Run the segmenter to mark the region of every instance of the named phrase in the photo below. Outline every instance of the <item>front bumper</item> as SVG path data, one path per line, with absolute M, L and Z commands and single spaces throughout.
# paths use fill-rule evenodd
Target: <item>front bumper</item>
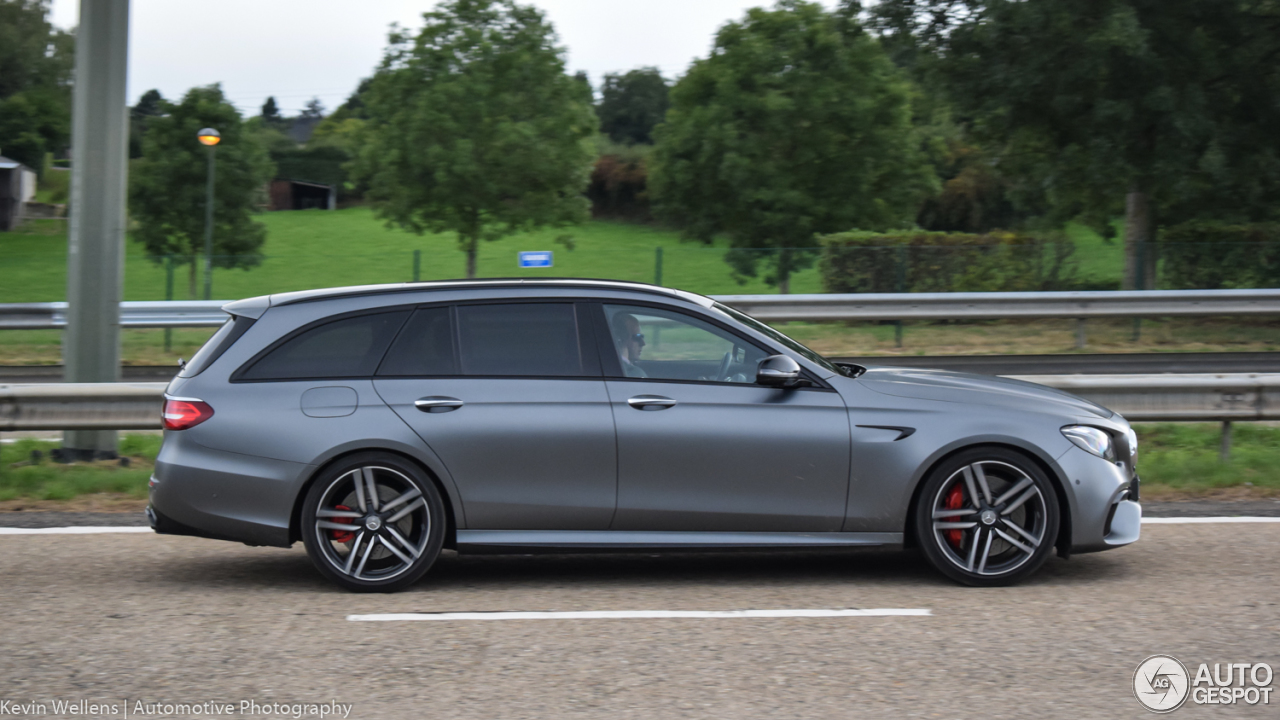
M 1139 479 L 1122 464 L 1113 463 L 1073 446 L 1057 460 L 1063 472 L 1070 506 L 1071 540 L 1070 553 L 1094 552 L 1126 545 L 1139 540 L 1142 513 L 1139 501 Z

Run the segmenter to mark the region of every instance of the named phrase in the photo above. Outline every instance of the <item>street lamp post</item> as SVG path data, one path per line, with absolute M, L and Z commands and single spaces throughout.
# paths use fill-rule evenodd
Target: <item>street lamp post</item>
M 210 128 L 204 128 L 198 132 L 198 141 L 208 147 L 208 162 L 206 204 L 206 213 L 204 247 L 204 300 L 211 300 L 212 272 L 212 256 L 213 248 L 212 244 L 214 201 L 214 191 L 216 158 L 216 147 L 220 141 L 220 134 L 217 130 Z

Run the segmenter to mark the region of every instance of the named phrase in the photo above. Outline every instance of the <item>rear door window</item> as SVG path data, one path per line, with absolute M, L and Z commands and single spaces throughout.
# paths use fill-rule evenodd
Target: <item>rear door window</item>
M 393 339 L 410 314 L 409 309 L 342 318 L 310 328 L 278 345 L 240 374 L 239 380 L 285 380 L 372 377 Z
M 579 343 L 575 306 L 571 303 L 523 303 L 519 304 L 492 304 L 461 306 L 457 307 L 459 352 L 462 374 L 480 376 L 580 376 L 585 374 Z
M 446 307 L 418 309 L 396 339 L 376 373 L 381 377 L 449 376 L 457 374 L 450 308 Z

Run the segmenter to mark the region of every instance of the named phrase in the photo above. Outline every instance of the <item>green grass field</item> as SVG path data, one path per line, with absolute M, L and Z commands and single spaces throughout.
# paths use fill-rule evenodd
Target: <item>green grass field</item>
M 1209 423 L 1185 424 L 1137 424 L 1140 441 L 1139 469 L 1143 480 L 1144 497 L 1155 499 L 1203 495 L 1229 488 L 1248 487 L 1251 495 L 1280 495 L 1280 427 L 1242 423 L 1235 425 L 1231 460 L 1227 464 L 1219 461 L 1220 426 Z M 131 458 L 129 468 L 112 462 L 57 464 L 45 458 L 32 463 L 32 451 L 46 452 L 54 444 L 32 438 L 0 446 L 0 500 L 66 501 L 92 493 L 106 493 L 142 501 L 147 495 L 146 483 L 160 445 L 160 436 L 131 434 L 121 438 L 120 454 Z
M 368 208 L 358 207 L 331 212 L 318 210 L 266 213 L 259 216 L 269 232 L 262 265 L 248 270 L 214 269 L 213 296 L 219 300 L 312 288 L 413 280 L 414 250 L 421 250 L 420 280 L 459 278 L 465 274 L 465 259 L 452 235 L 417 235 L 384 226 Z M 558 276 L 591 277 L 654 282 L 656 249 L 663 248 L 663 284 L 708 294 L 777 292 L 756 279 L 739 286 L 722 258 L 726 248 L 682 242 L 676 233 L 651 226 L 592 220 L 579 227 L 522 234 L 481 245 L 477 273 L 484 277 L 521 277 Z M 30 222 L 14 233 L 0 233 L 0 265 L 7 269 L 0 285 L 0 302 L 37 302 L 65 300 L 66 235 L 65 221 Z M 148 260 L 142 246 L 130 240 L 126 244 L 124 300 L 165 299 L 165 268 Z M 550 269 L 518 269 L 517 252 L 526 250 L 554 250 L 556 266 Z M 821 288 L 815 268 L 793 276 L 792 292 L 819 292 Z M 187 297 L 187 266 L 175 270 L 175 299 Z M 563 234 L 573 237 L 573 251 L 554 241 Z

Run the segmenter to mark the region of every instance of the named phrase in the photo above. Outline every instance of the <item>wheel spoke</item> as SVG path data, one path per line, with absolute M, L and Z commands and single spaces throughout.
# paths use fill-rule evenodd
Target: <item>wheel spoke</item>
M 387 541 L 386 537 L 380 535 L 378 538 L 382 545 L 395 555 L 406 564 L 412 564 L 412 559 L 392 543 Z
M 1039 494 L 1038 488 L 1031 487 L 1024 493 L 1005 508 L 1001 514 L 1006 516 L 1010 514 L 1033 497 Z
M 993 530 L 1000 538 L 1029 555 L 1034 553 L 1034 549 L 1025 544 L 1002 530 L 997 528 Z
M 381 511 L 386 512 L 391 510 L 403 503 L 407 502 L 421 496 L 421 491 L 416 488 L 412 488 L 401 495 L 386 503 L 382 506 Z
M 977 522 L 970 521 L 968 522 L 936 522 L 933 524 L 935 530 L 959 530 L 970 529 L 977 526 Z
M 966 565 L 966 570 L 973 572 L 978 547 L 981 542 L 983 533 L 980 526 L 974 534 L 967 558 Z
M 343 573 L 350 575 L 354 561 L 357 555 L 362 542 L 365 537 L 365 533 L 361 530 L 357 535 L 352 545 L 345 564 L 343 568 Z
M 986 477 L 980 463 L 974 463 L 971 467 L 977 483 L 981 489 L 984 500 L 988 505 L 992 504 L 993 496 Z
M 358 518 L 363 516 L 363 513 L 357 511 L 320 508 L 316 512 L 317 517 L 324 518 Z
M 395 541 L 401 545 L 403 549 L 411 555 L 415 561 L 420 555 L 421 551 L 404 537 L 391 525 L 384 526 L 388 533 Z M 383 543 L 390 547 L 392 546 L 388 543 L 385 543 L 385 537 Z
M 1005 521 L 1004 525 L 1010 529 L 1014 530 L 1020 535 L 1032 546 L 1038 548 L 1040 543 L 1040 539 L 1036 537 L 1023 528 L 1013 522 Z
M 1030 478 L 1025 478 L 1007 491 L 997 498 L 993 504 L 998 506 L 1003 504 L 1016 495 L 1034 483 Z
M 986 535 L 986 540 L 985 545 L 977 571 L 980 575 L 984 572 L 990 555 L 991 546 L 995 536 L 989 529 Z
M 970 515 L 978 512 L 977 509 L 971 508 L 966 508 L 962 509 L 940 509 L 933 512 L 933 519 L 939 519 L 953 517 L 958 517 L 966 515 Z
M 368 502 L 374 512 L 379 511 L 379 501 L 377 488 L 373 473 L 373 467 L 366 467 L 361 468 L 361 474 L 366 486 L 368 498 Z
M 363 478 L 359 476 L 353 480 L 357 497 L 357 502 L 361 512 L 363 513 L 367 513 L 368 509 L 363 486 Z M 353 471 L 353 475 L 359 472 L 357 471 Z
M 370 537 L 370 538 L 359 564 L 355 571 L 353 577 L 359 579 L 374 547 L 378 540 L 377 535 Z
M 389 525 L 398 521 L 418 508 L 426 505 L 424 498 L 419 498 L 385 520 L 385 524 Z
M 361 530 L 360 526 L 323 520 L 318 520 L 316 524 L 318 528 L 330 530 L 336 530 L 340 531 L 353 532 Z

